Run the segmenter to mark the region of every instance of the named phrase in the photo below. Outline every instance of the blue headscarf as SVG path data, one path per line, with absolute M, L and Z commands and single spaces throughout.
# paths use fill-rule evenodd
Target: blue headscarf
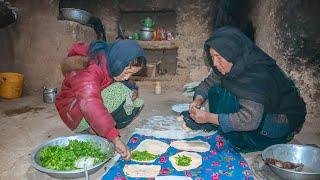
M 130 40 L 121 40 L 110 43 L 108 43 L 104 41 L 99 40 L 91 43 L 89 49 L 89 55 L 91 58 L 95 58 L 97 53 L 102 51 L 106 55 L 107 59 L 107 63 L 109 72 L 113 77 L 115 77 L 121 74 L 125 68 L 130 62 L 139 57 L 144 57 L 145 55 L 143 50 L 136 41 Z

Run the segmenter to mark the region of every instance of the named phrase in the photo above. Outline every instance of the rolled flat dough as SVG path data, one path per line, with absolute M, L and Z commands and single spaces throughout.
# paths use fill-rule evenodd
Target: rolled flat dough
M 160 165 L 141 165 L 131 164 L 129 165 L 125 165 L 123 169 L 123 171 L 127 177 L 128 176 L 134 178 L 153 178 L 157 176 L 159 174 L 161 167 Z
M 191 128 L 187 127 L 185 122 L 182 122 L 181 127 L 183 130 L 189 131 L 193 130 Z
M 204 152 L 209 151 L 211 146 L 210 145 L 209 143 L 200 140 L 196 140 L 190 141 L 182 140 L 180 141 L 174 141 L 169 145 L 172 147 L 181 150 L 187 151 L 200 152 Z
M 170 157 L 169 156 L 169 160 L 174 168 L 178 171 L 182 171 L 194 169 L 199 167 L 202 163 L 202 157 L 197 153 L 192 152 L 182 151 Z M 180 166 L 176 164 L 176 160 L 175 158 L 180 155 L 180 156 L 184 156 L 183 155 L 190 157 L 192 160 L 189 166 Z
M 137 148 L 132 151 L 147 151 L 152 154 L 155 155 L 159 155 L 159 156 L 167 151 L 167 150 L 170 146 L 167 144 L 163 142 L 158 140 L 146 139 L 139 144 Z M 132 159 L 132 161 L 139 162 L 152 163 L 157 159 L 146 161 L 139 161 Z
M 175 119 L 178 119 L 176 120 L 182 122 L 183 120 L 183 116 L 179 116 Z

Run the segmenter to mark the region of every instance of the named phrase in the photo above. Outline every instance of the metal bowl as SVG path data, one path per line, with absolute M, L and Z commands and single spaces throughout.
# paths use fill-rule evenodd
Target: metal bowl
M 284 179 L 299 180 L 313 180 L 320 179 L 320 148 L 309 146 L 298 145 L 290 144 L 278 144 L 269 147 L 264 150 L 262 154 L 262 157 L 265 162 L 267 158 L 276 159 L 285 162 L 289 162 L 297 164 L 303 164 L 303 167 L 301 171 L 297 171 L 293 170 L 280 168 L 274 165 L 268 164 L 272 171 Z
M 112 144 L 103 138 L 93 135 L 74 135 L 76 136 L 62 137 L 61 137 L 51 140 L 40 145 L 31 153 L 31 158 L 30 156 L 31 163 L 34 168 L 51 176 L 55 178 L 64 179 L 77 178 L 84 177 L 85 173 L 84 169 L 75 170 L 69 171 L 61 171 L 49 169 L 45 168 L 40 165 L 40 161 L 39 154 L 42 149 L 48 146 L 58 145 L 61 146 L 67 146 L 70 140 L 88 141 L 92 141 L 96 143 L 96 144 L 103 152 L 107 154 L 106 159 L 103 161 L 88 169 L 87 168 L 88 172 L 89 175 L 94 173 L 100 169 L 105 163 L 113 157 L 114 153 L 114 148 L 113 144 Z
M 89 19 L 93 16 L 88 12 L 80 9 L 72 8 L 61 8 L 61 11 L 64 18 L 66 20 L 74 21 L 84 25 L 88 24 Z
M 153 29 L 151 28 L 142 28 L 140 31 L 140 39 L 144 41 L 151 41 L 153 39 L 154 33 Z

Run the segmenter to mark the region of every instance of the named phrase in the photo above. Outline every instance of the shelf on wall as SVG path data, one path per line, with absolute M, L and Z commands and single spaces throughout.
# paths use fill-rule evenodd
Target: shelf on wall
M 138 43 L 143 49 L 148 50 L 171 50 L 178 49 L 178 46 L 176 42 L 174 41 L 137 41 Z

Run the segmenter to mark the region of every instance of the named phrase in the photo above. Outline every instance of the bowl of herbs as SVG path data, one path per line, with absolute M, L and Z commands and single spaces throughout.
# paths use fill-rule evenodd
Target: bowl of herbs
M 31 154 L 30 160 L 33 167 L 38 170 L 47 174 L 53 177 L 62 179 L 73 178 L 79 178 L 85 176 L 85 168 L 80 168 L 77 166 L 77 162 L 85 157 L 89 157 L 93 161 L 91 166 L 86 168 L 86 170 L 89 175 L 94 173 L 100 169 L 104 164 L 114 156 L 114 146 L 109 142 L 105 139 L 101 137 L 93 135 L 74 135 L 76 136 L 63 137 L 59 137 L 52 140 L 46 142 L 38 146 Z

